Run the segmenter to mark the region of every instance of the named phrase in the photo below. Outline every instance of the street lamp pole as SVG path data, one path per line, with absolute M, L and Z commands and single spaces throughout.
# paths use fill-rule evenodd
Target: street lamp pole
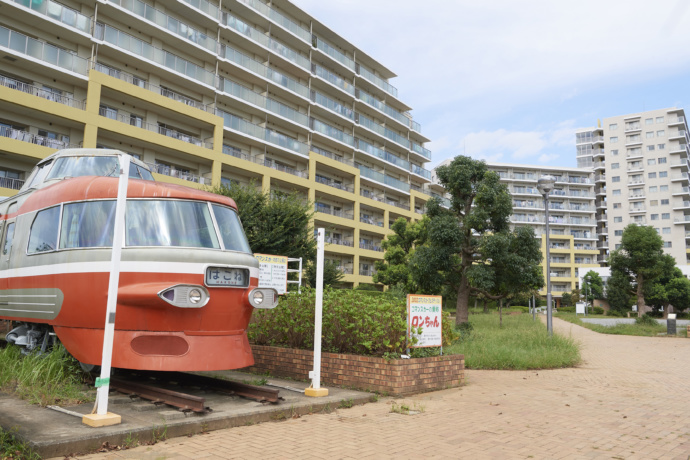
M 544 198 L 545 204 L 545 220 L 546 242 L 546 269 L 547 291 L 547 330 L 550 337 L 553 335 L 552 312 L 551 276 L 550 271 L 550 253 L 549 220 L 549 209 L 548 196 L 553 189 L 556 181 L 555 177 L 549 175 L 541 177 L 538 181 L 538 189 Z

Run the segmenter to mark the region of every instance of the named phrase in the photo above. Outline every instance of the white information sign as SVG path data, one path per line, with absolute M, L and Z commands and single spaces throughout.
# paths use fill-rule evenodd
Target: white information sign
M 260 265 L 259 276 L 259 288 L 274 288 L 281 296 L 287 292 L 287 276 L 288 270 L 287 268 L 288 258 L 283 256 L 260 254 L 254 254 L 255 258 L 259 261 Z
M 586 306 L 586 303 L 584 302 L 577 302 L 576 305 L 576 314 L 586 314 L 585 310 Z
M 438 296 L 416 295 L 408 294 L 407 298 L 408 314 L 408 332 L 415 328 L 422 327 L 421 334 L 410 334 L 417 338 L 417 343 L 412 347 L 438 347 L 442 346 L 442 297 Z

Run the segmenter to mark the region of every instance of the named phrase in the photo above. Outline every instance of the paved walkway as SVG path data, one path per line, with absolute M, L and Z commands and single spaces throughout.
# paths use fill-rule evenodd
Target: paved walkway
M 596 333 L 554 318 L 555 332 L 573 337 L 582 343 L 584 363 L 577 368 L 542 371 L 467 371 L 467 386 L 395 400 L 383 398 L 376 403 L 278 422 L 229 429 L 127 450 L 87 456 L 79 459 L 244 459 L 283 458 L 318 459 L 363 458 L 564 459 L 688 459 L 690 454 L 690 339 L 611 336 Z M 423 411 L 415 415 L 401 415 L 390 411 L 394 400 Z

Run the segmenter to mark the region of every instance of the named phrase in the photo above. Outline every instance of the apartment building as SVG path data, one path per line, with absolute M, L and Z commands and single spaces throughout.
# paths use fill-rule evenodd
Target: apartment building
M 576 131 L 577 167 L 594 169 L 595 177 L 596 208 L 598 242 L 601 260 L 605 260 L 609 252 L 619 247 L 624 227 L 632 223 L 653 226 L 664 240 L 664 251 L 674 257 L 678 266 L 689 264 L 689 251 L 687 242 L 690 237 L 690 194 L 688 176 L 688 149 L 689 141 L 687 125 L 683 109 L 670 108 L 606 118 L 596 127 Z
M 267 191 L 297 191 L 315 204 L 314 226 L 327 228 L 326 258 L 340 263 L 348 286 L 372 282 L 374 262 L 383 258 L 381 244 L 395 218 L 417 219 L 424 211 L 432 173 L 425 168 L 432 155 L 423 145 L 429 141 L 390 81 L 396 74 L 287 0 L 232 0 L 220 3 L 204 0 L 0 0 L 0 195 L 14 195 L 35 163 L 61 147 L 103 147 L 121 149 L 149 163 L 157 180 L 204 188 L 233 181 L 245 184 L 255 183 Z
M 556 179 L 555 189 L 549 195 L 550 266 L 553 298 L 558 299 L 565 292 L 570 292 L 579 286 L 579 277 L 593 267 L 598 267 L 598 257 L 595 211 L 594 174 L 590 169 L 576 168 L 559 168 L 499 163 L 486 163 L 489 169 L 499 174 L 502 183 L 506 185 L 512 197 L 513 203 L 513 213 L 510 217 L 511 227 L 529 226 L 533 228 L 537 237 L 542 240 L 543 268 L 547 257 L 545 232 L 546 222 L 545 203 L 541 194 L 537 188 L 537 180 L 544 175 L 553 175 Z M 433 187 L 440 187 L 433 173 L 430 193 L 437 193 Z M 440 165 L 447 165 L 452 161 L 447 159 Z M 540 293 L 546 296 L 546 286 Z

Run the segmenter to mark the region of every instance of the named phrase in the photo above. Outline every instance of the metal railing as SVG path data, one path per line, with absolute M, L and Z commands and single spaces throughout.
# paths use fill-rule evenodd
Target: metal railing
M 0 85 L 42 98 L 72 107 L 84 110 L 85 106 L 85 101 L 79 101 L 70 96 L 63 95 L 50 90 L 43 89 L 36 86 L 21 82 L 4 76 L 0 76 Z
M 0 177 L 0 188 L 4 188 L 16 190 L 20 190 L 26 181 L 21 179 L 4 177 Z
M 177 170 L 174 166 L 156 163 L 146 163 L 152 172 L 171 177 L 173 177 L 205 185 L 211 185 L 211 180 L 191 173 L 184 170 Z
M 283 172 L 299 177 L 304 178 L 308 178 L 308 171 L 300 171 L 294 168 L 277 163 L 270 159 L 264 159 L 262 160 L 257 160 L 265 166 L 275 170 Z
M 381 246 L 377 244 L 365 243 L 360 242 L 359 247 L 362 249 L 370 250 L 379 252 L 383 252 L 383 250 Z
M 354 242 L 339 238 L 325 237 L 325 243 L 339 245 L 350 247 L 354 247 Z
M 315 178 L 316 182 L 335 188 L 352 193 L 354 193 L 354 185 L 345 185 L 334 181 L 334 180 L 321 177 L 318 176 Z
M 4 137 L 34 144 L 54 149 L 77 148 L 80 146 L 74 145 L 64 141 L 34 134 L 30 132 L 7 127 L 5 126 L 0 126 L 0 137 Z
M 350 166 L 354 167 L 354 161 L 347 159 L 342 156 L 340 156 L 328 151 L 317 147 L 312 145 L 310 148 L 312 151 L 327 158 L 337 161 Z
M 28 8 L 63 24 L 77 29 L 85 33 L 90 33 L 91 23 L 91 17 L 86 16 L 75 10 L 59 3 L 49 0 L 10 0 L 17 4 L 22 5 Z

